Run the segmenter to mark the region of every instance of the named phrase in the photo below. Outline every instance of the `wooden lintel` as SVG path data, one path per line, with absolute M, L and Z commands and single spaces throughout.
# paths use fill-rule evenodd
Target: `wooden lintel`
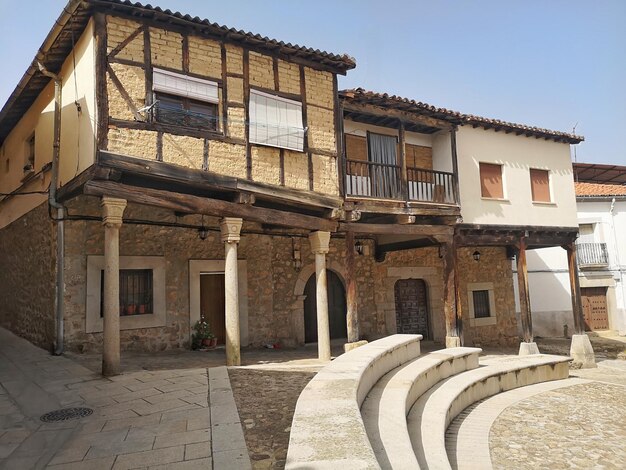
M 456 216 L 460 215 L 460 207 L 455 205 L 444 205 L 433 203 L 416 203 L 400 204 L 396 202 L 373 201 L 359 200 L 348 200 L 344 204 L 352 203 L 354 207 L 364 214 L 368 213 L 375 214 L 413 215 L 418 216 Z
M 383 117 L 395 118 L 400 119 L 405 122 L 418 124 L 429 127 L 449 130 L 453 128 L 453 125 L 445 121 L 427 116 L 419 115 L 409 111 L 401 111 L 395 109 L 365 104 L 354 103 L 343 101 L 343 109 L 345 113 L 353 113 Z
M 115 168 L 124 172 L 150 179 L 181 183 L 187 186 L 202 189 L 216 189 L 254 193 L 256 197 L 263 197 L 267 199 L 295 203 L 306 206 L 326 208 L 335 208 L 341 206 L 341 199 L 334 196 L 328 196 L 317 193 L 244 180 L 229 176 L 221 175 L 209 171 L 192 169 L 153 160 L 147 160 L 134 157 L 106 152 L 100 152 L 100 164 L 108 167 Z
M 429 225 L 409 225 L 387 224 L 350 223 L 340 223 L 339 228 L 340 231 L 352 231 L 355 233 L 380 234 L 412 235 L 431 236 L 447 236 L 452 237 L 455 228 L 449 226 Z
M 307 215 L 229 202 L 224 200 L 212 199 L 162 190 L 140 187 L 105 181 L 88 181 L 83 188 L 84 194 L 95 196 L 109 196 L 124 199 L 130 202 L 163 208 L 184 213 L 197 214 L 220 217 L 239 217 L 249 221 L 264 223 L 280 226 L 310 230 L 335 232 L 337 228 L 336 222 Z

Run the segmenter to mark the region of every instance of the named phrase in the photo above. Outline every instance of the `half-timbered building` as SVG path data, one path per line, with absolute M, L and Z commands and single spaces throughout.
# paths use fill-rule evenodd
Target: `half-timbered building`
M 103 372 L 114 375 L 119 369 L 120 349 L 153 351 L 189 347 L 194 323 L 206 317 L 219 342 L 226 345 L 227 364 L 240 364 L 240 347 L 280 342 L 284 347 L 317 341 L 320 359 L 330 359 L 330 340 L 352 343 L 393 333 L 417 333 L 446 344 L 510 345 L 519 340 L 511 257 L 515 254 L 522 274 L 526 247 L 571 245 L 577 233 L 569 145 L 581 141 L 577 136 L 469 116 L 409 100 L 357 90 L 338 91 L 337 77 L 355 67 L 355 59 L 270 39 L 170 11 L 120 0 L 69 1 L 0 115 L 0 256 L 2 268 L 0 323 L 37 344 L 54 350 L 103 351 Z M 519 284 L 524 341 L 532 341 L 528 292 L 523 276 Z

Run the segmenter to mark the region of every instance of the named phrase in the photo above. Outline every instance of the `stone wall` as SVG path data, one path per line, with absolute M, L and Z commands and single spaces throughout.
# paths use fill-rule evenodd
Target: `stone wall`
M 309 167 L 312 167 L 313 190 L 324 194 L 339 195 L 335 126 L 335 93 L 332 73 L 303 66 L 301 75 L 300 66 L 278 58 L 275 69 L 273 57 L 253 51 L 248 52 L 249 67 L 244 67 L 245 54 L 241 47 L 225 43 L 226 76 L 222 76 L 222 43 L 190 34 L 188 38 L 190 74 L 220 81 L 220 117 L 226 107 L 227 124 L 221 123 L 220 130 L 231 140 L 228 144 L 218 137 L 209 137 L 208 171 L 241 178 L 247 178 L 245 131 L 246 103 L 244 86 L 246 70 L 250 86 L 267 91 L 273 90 L 299 96 L 306 109 L 308 148 L 304 152 L 284 151 L 284 187 L 309 190 Z M 145 95 L 146 73 L 153 73 L 143 68 L 143 33 L 139 35 L 117 53 L 117 57 L 134 63 L 110 63 L 111 67 L 137 109 L 143 108 L 148 101 Z M 157 131 L 113 127 L 109 130 L 107 150 L 146 159 L 157 159 Z M 151 65 L 183 73 L 183 36 L 178 33 L 150 26 Z M 205 139 L 180 138 L 164 133 L 160 152 L 164 162 L 195 169 L 202 169 Z M 280 186 L 280 156 L 277 148 L 251 144 L 251 180 Z M 108 49 L 109 53 L 141 26 L 141 23 L 108 15 L 107 19 Z M 109 116 L 118 120 L 134 122 L 134 114 L 113 81 L 107 77 Z M 312 165 L 308 163 L 309 153 Z
M 55 293 L 56 228 L 48 216 L 48 207 L 46 202 L 0 230 L 0 326 L 8 329 L 45 349 L 52 349 L 55 337 L 54 297 Z
M 287 346 L 304 342 L 304 285 L 315 272 L 314 259 L 306 236 L 273 236 L 245 233 L 261 229 L 258 225 L 245 222 L 239 247 L 239 258 L 247 261 L 249 343 L 255 347 L 268 342 L 280 341 Z M 213 229 L 203 242 L 194 229 L 124 224 L 120 232 L 120 256 L 161 256 L 165 258 L 166 272 L 166 325 L 161 327 L 121 331 L 122 348 L 152 351 L 173 348 L 188 347 L 190 331 L 189 312 L 189 260 L 223 260 L 224 252 L 216 218 L 205 218 L 205 223 Z M 373 257 L 374 247 L 371 240 L 362 240 L 365 255 L 355 256 L 360 335 L 370 340 L 396 332 L 394 286 L 398 279 L 422 279 L 426 282 L 431 338 L 442 343 L 445 337 L 445 326 L 443 312 L 443 271 L 437 248 L 426 248 L 389 253 L 384 262 L 376 262 Z M 505 345 L 517 343 L 517 336 L 511 267 L 502 248 L 480 248 L 482 258 L 478 264 L 472 258 L 470 249 L 461 249 L 459 253 L 459 272 L 466 344 Z M 103 228 L 98 221 L 74 221 L 66 223 L 66 330 L 67 342 L 73 350 L 100 350 L 101 333 L 85 334 L 86 275 L 88 255 L 103 255 Z M 467 283 L 490 282 L 494 283 L 497 325 L 470 327 L 467 299 Z M 177 219 L 172 212 L 130 204 L 124 214 L 125 219 L 144 219 L 200 225 L 200 218 L 192 215 Z M 333 236 L 327 257 L 328 267 L 345 280 L 345 242 L 343 238 Z M 72 202 L 70 209 L 71 214 L 100 215 L 99 199 L 83 197 Z
M 494 247 L 472 247 L 470 248 L 460 248 L 458 255 L 458 263 L 461 305 L 463 317 L 463 326 L 465 345 L 494 346 L 516 346 L 519 342 L 515 306 L 515 295 L 513 285 L 512 262 L 506 258 L 506 248 Z M 493 325 L 477 326 L 470 326 L 467 284 L 472 283 L 493 283 L 495 297 L 496 319 L 497 323 Z M 481 253 L 480 259 L 477 263 L 473 258 L 472 253 L 477 250 Z

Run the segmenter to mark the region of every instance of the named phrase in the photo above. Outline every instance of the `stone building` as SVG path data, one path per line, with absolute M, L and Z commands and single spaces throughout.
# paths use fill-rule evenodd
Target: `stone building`
M 330 359 L 330 340 L 346 338 L 349 343 L 399 332 L 415 333 L 450 346 L 459 344 L 508 345 L 519 342 L 511 259 L 517 253 L 518 267 L 524 267 L 526 248 L 571 245 L 577 232 L 569 147 L 582 137 L 462 114 L 404 99 L 358 90 L 338 91 L 337 78 L 356 66 L 352 58 L 281 42 L 156 8 L 114 0 L 70 0 L 0 115 L 0 227 L 2 270 L 0 324 L 43 347 L 57 350 L 104 351 L 104 373 L 117 373 L 120 349 L 153 351 L 189 347 L 193 325 L 204 315 L 226 348 L 228 364 L 239 364 L 240 346 L 280 342 L 287 346 L 317 341 L 320 357 Z M 523 341 L 532 342 L 527 287 L 521 291 Z

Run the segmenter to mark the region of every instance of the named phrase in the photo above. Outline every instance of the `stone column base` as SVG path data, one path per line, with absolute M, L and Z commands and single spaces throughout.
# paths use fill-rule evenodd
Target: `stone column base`
M 526 343 L 528 342 L 522 342 L 520 343 L 519 354 L 517 355 L 522 356 L 529 355 L 540 354 L 537 344 L 534 342 Z
M 445 342 L 446 348 L 460 347 L 461 345 L 460 337 L 456 336 L 446 336 Z
M 574 334 L 571 341 L 570 355 L 573 359 L 571 366 L 573 368 L 593 368 L 597 367 L 595 360 L 595 356 L 589 337 L 585 334 Z
M 368 341 L 364 340 L 353 342 L 344 344 L 344 352 L 348 352 L 359 347 L 364 345 L 368 343 Z

